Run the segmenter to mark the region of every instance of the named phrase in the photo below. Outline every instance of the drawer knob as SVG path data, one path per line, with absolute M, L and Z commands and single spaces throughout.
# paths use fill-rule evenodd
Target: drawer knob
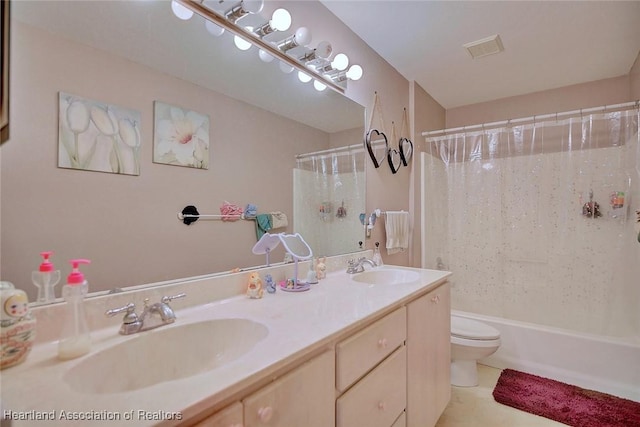
M 273 411 L 272 407 L 268 406 L 266 407 L 260 408 L 258 411 L 258 415 L 261 422 L 266 423 L 270 421 L 273 415 Z
M 378 408 L 379 410 L 384 411 L 386 408 L 386 403 L 384 401 L 380 401 L 379 403 L 378 401 Z
M 431 298 L 431 300 L 432 302 L 437 304 L 438 302 L 439 304 L 440 300 L 439 295 L 436 295 Z
M 378 347 L 381 348 L 387 348 L 388 343 L 386 338 L 382 338 L 378 340 Z

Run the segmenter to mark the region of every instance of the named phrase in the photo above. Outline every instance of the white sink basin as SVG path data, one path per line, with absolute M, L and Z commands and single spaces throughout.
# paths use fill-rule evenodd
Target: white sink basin
M 184 378 L 221 367 L 248 352 L 260 341 L 267 336 L 268 330 L 263 324 L 245 319 L 216 319 L 189 324 L 163 327 L 153 330 L 138 333 L 130 339 L 88 357 L 65 373 L 63 380 L 73 389 L 78 392 L 100 394 L 132 391 L 160 383 Z
M 396 268 L 386 268 L 382 267 L 364 271 L 364 272 L 355 274 L 352 276 L 352 280 L 359 282 L 378 285 L 393 285 L 410 283 L 414 283 L 418 281 L 420 277 L 419 273 L 414 271 Z

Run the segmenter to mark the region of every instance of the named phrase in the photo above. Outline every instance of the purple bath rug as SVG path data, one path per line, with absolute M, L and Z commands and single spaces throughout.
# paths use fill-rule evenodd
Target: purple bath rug
M 640 403 L 599 392 L 585 389 L 553 380 L 505 368 L 501 374 L 493 392 L 494 399 L 498 402 L 527 412 L 541 416 L 575 427 L 640 427 Z

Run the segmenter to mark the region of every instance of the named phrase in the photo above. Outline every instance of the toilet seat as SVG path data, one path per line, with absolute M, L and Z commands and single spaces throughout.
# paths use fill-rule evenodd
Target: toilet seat
M 495 340 L 500 338 L 500 332 L 496 329 L 483 323 L 462 317 L 451 316 L 451 335 L 454 337 L 473 340 Z

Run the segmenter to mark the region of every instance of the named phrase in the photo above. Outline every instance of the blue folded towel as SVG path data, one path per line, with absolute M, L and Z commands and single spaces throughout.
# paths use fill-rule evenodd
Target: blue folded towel
M 248 205 L 247 203 L 244 213 L 244 218 L 247 219 L 252 219 L 256 217 L 257 213 L 257 206 L 253 204 L 249 203 Z

